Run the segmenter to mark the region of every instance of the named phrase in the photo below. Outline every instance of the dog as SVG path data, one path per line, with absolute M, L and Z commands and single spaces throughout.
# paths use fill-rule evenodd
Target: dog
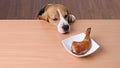
M 45 6 L 46 7 L 41 8 L 38 14 L 37 18 L 40 20 L 44 20 L 52 24 L 57 26 L 58 33 L 59 32 L 63 34 L 70 32 L 70 23 L 74 22 L 76 19 L 74 15 L 70 14 L 70 11 L 69 13 L 68 8 L 60 4 L 49 4 Z

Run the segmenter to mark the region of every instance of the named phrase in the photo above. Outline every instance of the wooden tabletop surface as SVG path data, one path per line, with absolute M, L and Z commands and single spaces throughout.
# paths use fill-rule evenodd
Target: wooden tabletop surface
M 120 24 L 120 20 L 79 20 L 72 24 L 71 25 L 71 32 L 67 34 L 61 34 L 57 32 L 56 26 L 51 25 L 44 21 L 34 20 L 0 20 L 0 68 L 120 68 Z M 61 42 L 64 39 L 69 37 L 80 33 L 85 31 L 88 27 L 90 27 L 92 28 L 91 37 L 92 38 L 100 45 L 100 47 L 96 52 L 89 56 L 82 58 L 78 58 L 71 55 L 65 50 Z

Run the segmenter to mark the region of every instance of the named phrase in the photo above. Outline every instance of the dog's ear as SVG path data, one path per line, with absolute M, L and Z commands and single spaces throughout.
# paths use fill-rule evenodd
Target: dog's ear
M 46 12 L 46 8 L 48 6 L 46 6 L 42 8 L 41 8 L 38 14 L 37 18 L 40 20 L 44 20 L 48 21 L 48 17 Z
M 45 11 L 46 6 L 42 8 L 41 8 L 38 14 L 39 16 L 43 16 L 42 15 Z
M 48 15 L 45 13 L 41 14 L 43 15 L 38 15 L 38 19 L 41 20 L 42 20 L 48 21 Z
M 48 19 L 48 15 L 46 11 L 47 11 L 47 9 L 53 4 L 49 4 L 45 6 L 46 7 L 41 8 L 38 14 L 38 19 L 41 20 L 45 20 L 49 22 Z
M 75 22 L 76 18 L 74 15 L 70 14 L 68 14 L 68 22 L 71 23 Z

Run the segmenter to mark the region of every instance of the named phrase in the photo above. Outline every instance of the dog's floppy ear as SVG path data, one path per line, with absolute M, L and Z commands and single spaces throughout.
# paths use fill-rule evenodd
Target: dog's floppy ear
M 38 14 L 39 16 L 43 16 L 42 15 L 45 11 L 46 6 L 42 8 L 41 8 Z
M 73 23 L 76 19 L 74 15 L 70 14 L 68 16 L 68 21 L 69 23 Z
M 46 8 L 48 6 L 46 6 L 42 8 L 41 8 L 39 12 L 37 17 L 39 18 L 37 19 L 44 20 L 48 21 L 48 17 L 46 12 Z

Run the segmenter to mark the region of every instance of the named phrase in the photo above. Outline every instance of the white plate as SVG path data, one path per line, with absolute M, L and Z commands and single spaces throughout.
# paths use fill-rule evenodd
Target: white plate
M 72 53 L 71 48 L 73 40 L 74 41 L 82 41 L 84 39 L 85 35 L 86 34 L 83 33 L 76 35 L 66 39 L 62 40 L 62 43 L 65 49 L 71 54 L 77 57 L 82 57 L 87 56 L 95 52 L 100 46 L 92 39 L 91 40 L 91 45 L 92 45 L 89 51 L 86 53 L 82 55 L 79 55 Z

